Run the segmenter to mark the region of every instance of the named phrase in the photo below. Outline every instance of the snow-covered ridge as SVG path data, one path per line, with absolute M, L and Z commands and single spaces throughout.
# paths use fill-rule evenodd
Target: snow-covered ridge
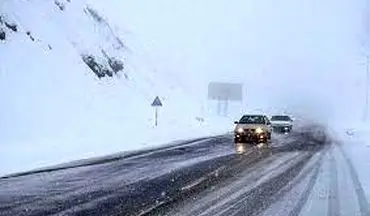
M 12 40 L 12 32 L 18 32 L 18 25 L 21 25 L 20 33 L 27 35 L 30 40 L 42 46 L 46 46 L 52 51 L 53 44 L 50 43 L 46 44 L 42 36 L 36 38 L 35 34 L 39 34 L 37 28 L 32 28 L 32 21 L 26 21 L 23 17 L 27 17 L 28 20 L 27 14 L 33 17 L 37 11 L 33 11 L 31 5 L 37 5 L 40 11 L 45 13 L 40 19 L 40 24 L 47 22 L 58 27 L 58 34 L 64 35 L 66 40 L 75 47 L 76 51 L 80 54 L 81 58 L 98 78 L 107 76 L 111 77 L 124 69 L 124 65 L 123 61 L 125 54 L 125 45 L 112 29 L 106 19 L 99 14 L 95 9 L 82 1 L 73 3 L 69 0 L 58 0 L 47 2 L 39 1 L 34 1 L 25 2 L 15 2 L 13 7 L 9 7 L 15 10 L 11 13 L 3 12 L 0 19 L 1 29 L 1 40 Z M 24 11 L 18 12 L 23 7 L 30 7 L 31 10 L 25 14 Z M 8 1 L 4 3 L 5 12 L 10 2 Z M 49 6 L 49 8 L 44 7 Z
M 222 125 L 218 119 L 206 113 L 201 113 L 200 99 L 188 94 L 186 89 L 168 73 L 155 70 L 155 63 L 141 57 L 145 51 L 138 49 L 141 41 L 126 38 L 119 30 L 123 26 L 112 26 L 107 17 L 87 1 L 61 0 L 50 1 L 36 0 L 23 1 L 19 0 L 6 0 L 0 2 L 0 95 L 1 99 L 0 126 L 2 132 L 0 138 L 0 164 L 8 164 L 7 168 L 1 165 L 0 175 L 17 171 L 21 171 L 93 156 L 98 156 L 120 151 L 139 149 L 146 145 L 161 144 L 172 140 L 221 133 L 231 129 L 228 118 Z M 153 128 L 153 108 L 149 105 L 157 94 L 164 104 L 159 113 L 159 128 Z

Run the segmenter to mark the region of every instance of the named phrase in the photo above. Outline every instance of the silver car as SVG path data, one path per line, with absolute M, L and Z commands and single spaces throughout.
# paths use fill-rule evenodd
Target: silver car
M 236 125 L 234 131 L 234 142 L 237 143 L 251 143 L 255 144 L 262 143 L 269 143 L 271 140 L 271 124 L 267 116 L 263 115 L 245 115 L 238 121 L 234 122 Z

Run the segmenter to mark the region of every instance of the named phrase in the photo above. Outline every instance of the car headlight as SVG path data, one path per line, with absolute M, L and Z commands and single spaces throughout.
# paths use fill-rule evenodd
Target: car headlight
M 263 133 L 263 129 L 261 128 L 256 128 L 255 132 L 259 134 L 262 133 Z
M 244 129 L 243 128 L 239 128 L 238 127 L 237 132 L 240 133 L 244 132 Z

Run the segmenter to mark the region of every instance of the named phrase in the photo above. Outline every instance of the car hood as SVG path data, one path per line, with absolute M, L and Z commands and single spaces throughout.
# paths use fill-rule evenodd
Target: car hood
M 276 125 L 289 125 L 287 126 L 292 125 L 292 122 L 288 121 L 271 121 L 271 123 L 273 126 Z
M 238 128 L 249 129 L 255 129 L 257 128 L 268 129 L 268 126 L 263 124 L 237 124 L 235 128 L 235 130 L 240 129 Z

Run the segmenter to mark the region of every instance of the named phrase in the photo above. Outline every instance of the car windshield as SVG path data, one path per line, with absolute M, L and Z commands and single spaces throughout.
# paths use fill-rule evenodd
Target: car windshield
M 271 121 L 291 121 L 291 118 L 289 116 L 277 115 L 276 116 L 272 116 L 271 119 Z
M 258 115 L 247 115 L 243 116 L 240 120 L 239 123 L 244 124 L 265 124 L 265 120 L 264 116 Z

